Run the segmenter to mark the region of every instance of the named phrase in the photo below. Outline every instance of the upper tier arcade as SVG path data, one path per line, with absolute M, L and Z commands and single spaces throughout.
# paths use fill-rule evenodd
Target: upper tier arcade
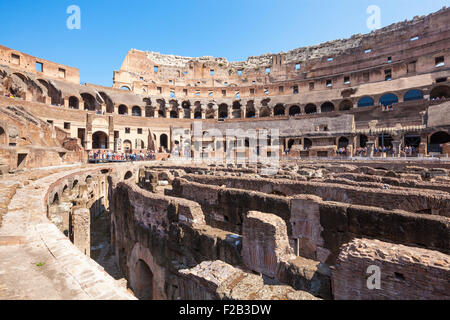
M 200 98 L 222 98 L 259 97 L 309 93 L 319 91 L 338 89 L 342 91 L 367 84 L 441 71 L 449 59 L 448 52 L 450 45 L 450 10 L 445 7 L 439 11 L 427 16 L 416 17 L 412 20 L 396 23 L 368 34 L 357 34 L 348 39 L 335 40 L 313 46 L 298 48 L 285 53 L 272 54 L 250 57 L 246 61 L 230 62 L 223 58 L 206 57 L 195 58 L 161 54 L 133 49 L 128 52 L 120 70 L 114 72 L 114 87 L 126 89 L 139 94 L 147 94 L 173 98 L 193 97 Z

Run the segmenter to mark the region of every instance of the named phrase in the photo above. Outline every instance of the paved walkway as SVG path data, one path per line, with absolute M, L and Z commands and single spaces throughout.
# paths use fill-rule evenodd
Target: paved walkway
M 7 206 L 2 215 L 3 220 L 0 226 L 0 300 L 9 299 L 31 299 L 44 300 L 53 299 L 57 300 L 88 299 L 136 299 L 124 286 L 122 282 L 117 281 L 105 272 L 102 267 L 79 251 L 46 217 L 46 207 L 44 203 L 44 198 L 50 184 L 69 174 L 91 169 L 84 169 L 80 167 L 71 169 L 54 169 L 40 170 L 30 173 L 7 177 L 0 181 L 0 200 L 3 206 Z

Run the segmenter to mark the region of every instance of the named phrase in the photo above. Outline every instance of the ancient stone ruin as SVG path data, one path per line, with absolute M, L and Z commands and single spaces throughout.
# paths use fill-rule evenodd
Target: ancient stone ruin
M 239 63 L 211 57 L 192 58 L 135 50 L 129 51 L 120 70 L 114 72 L 113 88 L 89 84 L 80 85 L 78 69 L 50 62 L 0 45 L 0 299 L 293 300 L 450 299 L 450 86 L 449 82 L 450 10 L 445 8 L 430 15 L 392 25 L 375 32 L 278 54 L 265 54 Z M 37 61 L 44 66 L 39 72 L 33 69 Z

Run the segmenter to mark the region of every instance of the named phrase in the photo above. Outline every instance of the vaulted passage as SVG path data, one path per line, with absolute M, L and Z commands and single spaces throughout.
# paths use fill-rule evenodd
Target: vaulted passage
M 143 300 L 153 300 L 153 274 L 149 267 L 143 260 L 139 259 L 136 264 L 135 269 L 137 283 L 136 281 L 135 295 L 140 299 Z

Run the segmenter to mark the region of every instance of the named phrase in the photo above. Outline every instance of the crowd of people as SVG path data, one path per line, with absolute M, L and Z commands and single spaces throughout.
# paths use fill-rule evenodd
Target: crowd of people
M 155 160 L 156 156 L 155 152 L 151 151 L 141 152 L 143 151 L 137 152 L 115 152 L 108 150 L 97 150 L 95 151 L 91 150 L 88 155 L 90 160 L 94 160 L 96 162 L 103 162 L 126 161 L 146 161 Z

